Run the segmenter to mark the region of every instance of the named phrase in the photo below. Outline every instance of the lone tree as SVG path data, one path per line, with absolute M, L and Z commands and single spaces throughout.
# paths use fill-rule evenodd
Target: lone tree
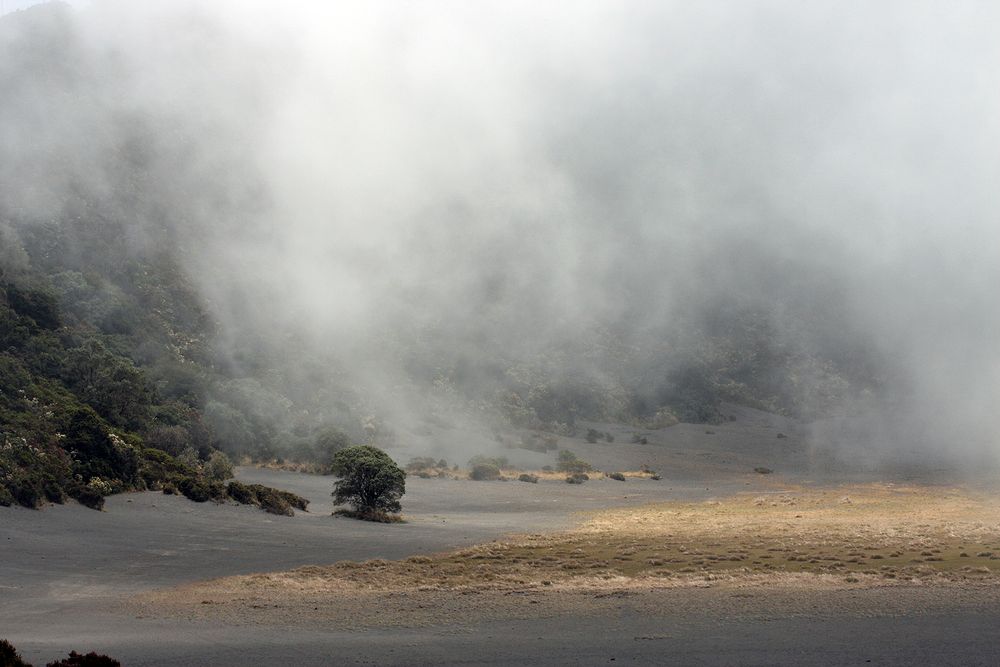
M 365 445 L 348 447 L 337 452 L 334 457 L 331 471 L 341 479 L 335 481 L 333 495 L 335 505 L 352 504 L 355 509 L 351 512 L 341 510 L 338 513 L 366 520 L 379 521 L 390 521 L 389 514 L 401 512 L 400 499 L 405 492 L 405 472 L 383 451 L 372 446 Z

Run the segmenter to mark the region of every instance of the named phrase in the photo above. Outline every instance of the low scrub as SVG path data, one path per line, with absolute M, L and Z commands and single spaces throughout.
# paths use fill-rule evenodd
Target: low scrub
M 592 466 L 588 463 L 580 459 L 571 450 L 561 450 L 558 455 L 557 460 L 557 469 L 562 472 L 588 472 L 592 470 Z
M 539 477 L 535 475 L 527 473 L 519 474 L 518 480 L 522 482 L 533 483 L 538 483 Z
M 574 473 L 566 477 L 566 482 L 570 484 L 581 484 L 584 482 L 589 480 L 591 478 L 585 473 Z
M 75 651 L 71 651 L 68 657 L 61 660 L 48 663 L 45 667 L 122 667 L 120 662 L 106 655 L 91 652 L 86 654 L 81 654 Z M 10 642 L 6 640 L 0 640 L 0 667 L 33 667 L 30 663 L 25 661 Z
M 47 667 L 122 667 L 120 662 L 106 655 L 99 654 L 92 652 L 86 654 L 82 654 L 72 651 L 68 658 L 55 662 L 48 663 Z
M 379 510 L 367 511 L 359 511 L 342 508 L 334 511 L 332 516 L 339 516 L 356 519 L 381 523 L 401 523 L 405 521 L 400 515 Z
M 472 466 L 469 475 L 470 479 L 478 481 L 486 481 L 499 480 L 501 477 L 501 472 L 498 466 L 491 463 L 480 463 Z
M 293 508 L 307 512 L 308 500 L 293 493 L 257 484 L 246 484 L 234 480 L 229 482 L 225 488 L 226 496 L 241 504 L 257 506 L 269 513 L 286 516 L 294 515 Z
M 611 479 L 618 481 L 622 481 L 623 482 L 627 480 L 624 474 L 620 472 L 613 472 L 611 473 L 607 473 L 606 476 Z

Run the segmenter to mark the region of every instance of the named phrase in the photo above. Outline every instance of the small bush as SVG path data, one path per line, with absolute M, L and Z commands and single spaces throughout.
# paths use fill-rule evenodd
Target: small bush
M 257 506 L 269 513 L 286 516 L 294 515 L 293 508 L 306 512 L 309 500 L 290 492 L 257 484 L 249 485 L 233 480 L 225 488 L 225 493 L 235 501 L 241 504 Z
M 234 473 L 233 464 L 227 455 L 220 451 L 214 451 L 210 456 L 204 465 L 204 474 L 211 480 L 220 482 L 232 478 Z
M 522 482 L 533 483 L 538 483 L 539 479 L 538 476 L 532 474 L 524 473 L 519 475 L 518 480 Z
M 776 438 L 779 439 L 783 439 L 787 438 L 787 437 L 784 433 L 778 432 Z
M 607 473 L 607 477 L 614 480 L 623 482 L 627 480 L 622 472 L 618 472 Z
M 586 473 L 574 473 L 566 477 L 566 482 L 572 484 L 581 484 L 586 481 L 590 479 Z
M 333 515 L 381 523 L 402 523 L 404 520 L 400 515 L 377 510 L 365 512 L 345 509 L 334 510 Z
M 469 476 L 471 480 L 482 481 L 498 480 L 501 476 L 499 467 L 491 463 L 480 463 L 472 466 Z
M 238 503 L 243 504 L 256 504 L 256 498 L 254 493 L 249 486 L 241 482 L 233 480 L 229 482 L 226 488 L 228 496 Z
M 80 486 L 71 490 L 71 496 L 81 504 L 85 506 L 99 511 L 102 510 L 105 502 L 103 495 L 89 486 Z
M 438 467 L 438 462 L 431 457 L 412 457 L 405 467 L 406 472 L 417 472 L 433 468 Z M 445 466 L 439 466 L 442 467 L 446 467 L 446 463 Z
M 588 443 L 596 443 L 598 440 L 603 438 L 603 434 L 596 429 L 590 428 L 587 432 L 585 438 Z
M 773 473 L 773 470 L 769 468 L 760 466 L 761 467 L 756 467 L 755 466 L 754 471 L 760 474 L 769 474 Z
M 661 480 L 662 478 L 660 474 L 656 473 L 655 473 L 651 475 L 650 479 L 657 481 Z
M 261 487 L 255 490 L 255 496 L 258 504 L 264 511 L 275 515 L 290 516 L 294 515 L 293 509 L 287 498 L 276 490 L 268 487 Z
M 121 667 L 121 663 L 113 659 L 106 655 L 100 655 L 94 652 L 90 652 L 85 655 L 72 651 L 69 657 L 57 662 L 48 663 L 47 667 Z
M 587 472 L 592 470 L 592 466 L 588 463 L 582 460 L 578 459 L 576 455 L 570 450 L 561 450 L 558 455 L 557 462 L 557 469 L 563 472 Z
M 604 439 L 609 443 L 613 443 L 615 439 L 613 435 L 609 432 L 605 432 L 604 435 Z

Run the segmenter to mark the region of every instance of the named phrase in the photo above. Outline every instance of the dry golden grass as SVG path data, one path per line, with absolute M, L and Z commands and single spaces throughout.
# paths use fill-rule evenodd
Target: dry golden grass
M 546 602 L 531 613 L 540 613 L 554 604 L 552 595 L 586 592 L 589 600 L 627 590 L 628 595 L 714 584 L 757 588 L 772 585 L 832 588 L 886 586 L 912 582 L 950 586 L 995 586 L 1000 580 L 1000 498 L 950 489 L 868 484 L 827 490 L 788 489 L 764 495 L 741 495 L 715 502 L 660 504 L 646 507 L 609 510 L 595 514 L 574 530 L 547 535 L 525 535 L 441 554 L 390 561 L 342 562 L 326 566 L 307 566 L 288 572 L 233 577 L 143 596 L 139 603 L 145 611 L 167 609 L 198 617 L 212 614 L 212 605 L 222 605 L 230 616 L 269 609 L 306 616 L 333 608 L 364 618 L 367 605 L 384 612 L 407 600 L 405 609 L 453 609 L 456 619 L 465 614 L 524 615 L 523 605 L 511 605 L 520 595 L 536 596 L 531 604 Z M 458 604 L 464 596 L 478 596 L 476 605 Z

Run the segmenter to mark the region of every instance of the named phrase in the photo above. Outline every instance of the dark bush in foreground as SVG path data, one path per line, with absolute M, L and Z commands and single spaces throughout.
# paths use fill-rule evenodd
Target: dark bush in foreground
M 539 477 L 532 474 L 524 473 L 518 476 L 518 480 L 523 482 L 532 483 L 538 483 Z
M 573 473 L 566 478 L 566 482 L 572 484 L 581 484 L 585 481 L 587 481 L 591 478 L 585 473 Z
M 478 481 L 483 481 L 498 480 L 501 476 L 500 469 L 495 465 L 488 463 L 481 463 L 473 466 L 470 471 L 470 479 Z
M 0 640 L 0 667 L 32 667 L 29 663 L 24 662 L 19 654 L 13 646 L 6 640 Z
M 355 518 L 367 519 L 371 520 L 381 514 L 397 513 L 401 511 L 400 499 L 405 492 L 405 472 L 383 450 L 370 446 L 354 446 L 342 450 L 336 453 L 332 467 L 333 473 L 341 478 L 334 485 L 334 505 L 349 503 L 354 506 Z
M 607 473 L 607 477 L 614 480 L 623 482 L 627 480 L 622 472 L 618 472 Z
M 756 467 L 755 466 L 754 471 L 760 474 L 772 474 L 773 470 L 769 468 L 765 467 Z
M 72 651 L 68 657 L 60 661 L 48 663 L 47 667 L 121 667 L 121 663 L 113 659 L 106 655 L 100 655 L 94 652 L 90 652 L 85 655 Z

